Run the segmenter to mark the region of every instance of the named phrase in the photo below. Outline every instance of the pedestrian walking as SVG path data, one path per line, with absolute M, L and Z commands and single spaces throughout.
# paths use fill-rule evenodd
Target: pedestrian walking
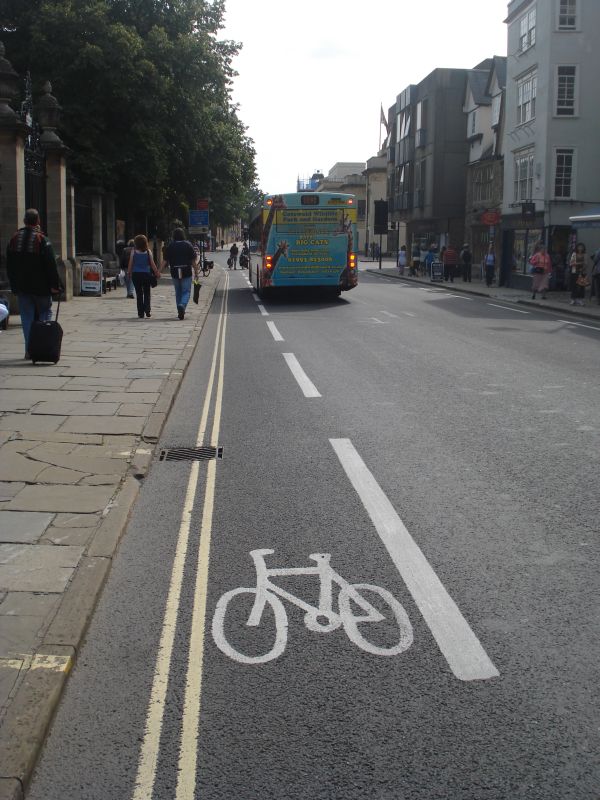
M 55 254 L 51 243 L 41 230 L 39 212 L 33 208 L 26 210 L 24 218 L 24 227 L 18 229 L 9 241 L 7 248 L 7 270 L 11 291 L 17 296 L 25 345 L 25 360 L 30 358 L 28 346 L 31 327 L 34 320 L 49 321 L 52 317 L 52 296 L 59 295 L 62 289 Z
M 183 320 L 190 297 L 192 285 L 192 272 L 197 281 L 199 277 L 199 269 L 197 257 L 192 244 L 185 237 L 185 231 L 181 228 L 176 228 L 173 232 L 171 241 L 167 246 L 164 253 L 163 267 L 169 266 L 175 292 L 176 305 L 179 319 Z
M 143 318 L 145 313 L 146 318 L 151 318 L 151 288 L 153 281 L 153 276 L 158 280 L 160 275 L 148 246 L 148 241 L 145 235 L 139 234 L 134 239 L 134 245 L 129 257 L 127 274 L 135 289 L 138 317 Z
M 131 254 L 135 248 L 134 239 L 129 239 L 126 246 L 123 249 L 120 258 L 120 267 L 125 271 L 125 278 L 126 294 L 127 298 L 132 299 L 134 298 L 134 284 L 128 272 L 129 261 Z
M 448 279 L 452 284 L 454 281 L 455 273 L 458 260 L 458 254 L 454 247 L 450 244 L 445 250 L 443 256 L 444 279 L 447 283 Z
M 597 249 L 592 256 L 592 270 L 591 275 L 592 287 L 591 294 L 596 297 L 596 301 L 600 306 L 600 249 Z
M 412 246 L 411 259 L 411 263 L 410 276 L 416 276 L 419 274 L 420 266 L 420 246 L 416 243 Z
M 225 249 L 224 248 L 224 245 L 225 243 L 223 239 L 220 242 L 221 250 Z
M 531 266 L 532 282 L 532 299 L 536 299 L 536 293 L 541 292 L 542 296 L 542 300 L 546 299 L 546 294 L 549 285 L 549 281 L 552 271 L 552 262 L 544 244 L 542 242 L 529 260 Z
M 230 261 L 229 268 L 237 269 L 237 261 L 238 255 L 239 249 L 238 251 L 237 243 L 234 243 L 230 249 Z
M 493 243 L 489 243 L 488 251 L 484 257 L 484 265 L 486 286 L 490 287 L 493 283 L 495 275 L 496 258 Z
M 471 254 L 469 243 L 464 243 L 460 255 L 460 263 L 462 267 L 462 272 L 463 282 L 472 282 L 472 252 Z
M 423 261 L 422 261 L 424 273 L 429 275 L 431 279 L 431 265 L 436 259 L 436 245 L 433 243 L 431 243 Z
M 407 250 L 405 245 L 402 245 L 398 254 L 397 266 L 400 275 L 404 275 L 405 268 L 407 267 L 408 261 Z
M 570 305 L 584 306 L 585 288 L 590 284 L 586 274 L 586 248 L 584 243 L 578 242 L 572 254 L 570 260 L 570 274 L 569 287 L 571 294 L 571 298 Z

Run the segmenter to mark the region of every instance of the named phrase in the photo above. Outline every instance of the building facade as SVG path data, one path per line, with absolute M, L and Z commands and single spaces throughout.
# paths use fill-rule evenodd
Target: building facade
M 388 122 L 390 133 L 387 142 L 388 166 L 388 198 L 392 223 L 406 223 L 406 243 L 409 248 L 418 243 L 425 250 L 432 243 L 439 247 L 450 242 L 460 247 L 464 239 L 466 172 L 468 146 L 465 136 L 465 118 L 463 110 L 467 69 L 436 69 L 417 85 L 410 85 L 398 95 L 395 106 L 389 112 L 391 117 Z
M 595 0 L 513 0 L 508 4 L 507 28 L 508 59 L 506 90 L 503 226 L 504 270 L 510 270 L 513 286 L 528 282 L 528 261 L 538 241 L 545 241 L 553 260 L 553 283 L 558 288 L 566 286 L 565 265 L 575 237 L 568 217 L 586 213 L 591 207 L 600 205 L 600 162 L 597 151 L 598 134 L 600 130 L 600 106 L 597 101 L 597 77 L 600 72 L 600 49 L 597 45 L 595 32 L 600 29 L 600 3 Z M 586 242 L 589 250 L 599 242 Z
M 464 109 L 466 117 L 466 130 L 469 147 L 467 175 L 465 219 L 465 240 L 470 244 L 474 265 L 481 264 L 490 244 L 494 245 L 497 258 L 502 260 L 501 244 L 503 238 L 499 235 L 503 200 L 503 112 L 506 76 L 506 57 L 495 56 L 468 73 Z

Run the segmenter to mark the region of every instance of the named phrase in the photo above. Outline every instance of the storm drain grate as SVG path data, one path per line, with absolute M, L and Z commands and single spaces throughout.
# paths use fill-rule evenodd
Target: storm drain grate
M 159 461 L 185 461 L 222 459 L 223 457 L 223 447 L 204 446 L 191 448 L 182 447 L 174 448 L 162 449 L 159 457 Z

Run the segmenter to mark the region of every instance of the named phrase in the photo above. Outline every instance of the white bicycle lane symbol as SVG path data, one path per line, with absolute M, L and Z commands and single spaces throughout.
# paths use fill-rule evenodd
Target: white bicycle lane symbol
M 376 585 L 358 583 L 350 584 L 330 566 L 331 555 L 327 553 L 315 553 L 308 556 L 317 565 L 301 568 L 267 568 L 265 557 L 274 553 L 273 549 L 257 549 L 250 552 L 256 571 L 256 587 L 249 588 L 241 587 L 231 590 L 222 595 L 217 604 L 212 621 L 212 633 L 215 643 L 223 653 L 235 661 L 245 664 L 261 664 L 278 658 L 286 648 L 288 623 L 286 611 L 280 597 L 305 611 L 304 621 L 307 628 L 313 632 L 329 633 L 342 626 L 349 639 L 358 647 L 369 653 L 382 656 L 395 656 L 408 649 L 413 641 L 412 626 L 405 610 L 389 591 Z M 270 605 L 274 615 L 275 625 L 275 641 L 271 650 L 262 655 L 247 655 L 234 648 L 227 640 L 225 633 L 225 620 L 230 602 L 237 596 L 246 594 L 256 595 L 246 626 L 255 627 L 260 625 L 266 605 Z M 373 592 L 388 606 L 398 629 L 390 646 L 382 646 L 368 641 L 359 629 L 359 625 L 384 621 L 388 618 L 364 598 L 363 593 Z M 318 576 L 320 583 L 318 606 L 313 606 L 271 582 L 271 577 L 286 577 L 290 576 Z M 333 587 L 335 583 L 339 588 L 337 613 L 333 608 Z M 364 613 L 354 614 L 351 603 Z

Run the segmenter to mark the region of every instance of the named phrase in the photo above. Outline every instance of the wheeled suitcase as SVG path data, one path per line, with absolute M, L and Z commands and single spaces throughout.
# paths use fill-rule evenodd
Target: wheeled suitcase
M 31 326 L 28 344 L 28 350 L 31 361 L 35 364 L 38 362 L 53 362 L 55 365 L 60 359 L 63 330 L 57 320 L 60 306 L 60 299 L 58 299 L 57 311 L 55 320 L 45 321 L 34 321 Z

